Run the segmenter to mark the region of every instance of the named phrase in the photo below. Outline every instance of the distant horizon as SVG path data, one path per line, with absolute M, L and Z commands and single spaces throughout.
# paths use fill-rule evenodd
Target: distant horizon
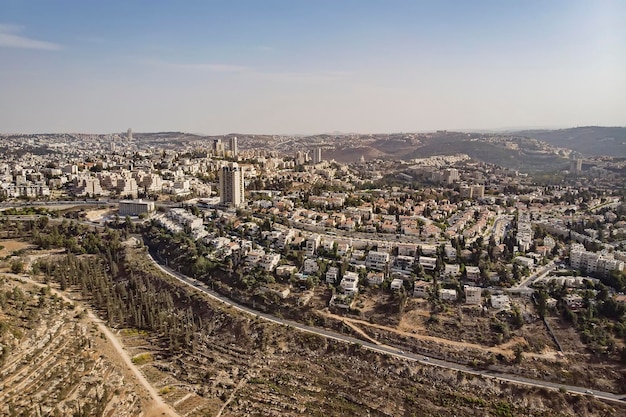
M 177 129 L 151 130 L 136 130 L 131 127 L 133 134 L 179 133 L 200 136 L 220 136 L 241 135 L 248 136 L 252 135 L 267 136 L 301 136 L 332 135 L 375 135 L 398 134 L 416 134 L 435 133 L 440 131 L 466 133 L 513 133 L 527 131 L 550 131 L 567 130 L 585 128 L 621 128 L 626 129 L 626 126 L 592 125 L 577 125 L 579 126 L 561 127 L 552 127 L 538 126 L 499 128 L 471 129 L 447 128 L 406 131 L 366 132 L 352 132 L 348 131 L 344 132 L 338 131 L 310 133 L 277 133 L 233 131 L 226 133 L 208 133 L 194 132 Z M 127 129 L 116 131 L 88 132 L 89 131 L 61 131 L 55 132 L 51 131 L 29 132 L 0 132 L 0 135 L 51 135 L 72 134 L 95 135 L 111 135 L 115 134 L 126 135 Z
M 134 126 L 137 131 L 167 131 L 173 126 L 187 132 L 387 132 L 391 131 L 418 132 L 448 129 L 469 131 L 585 125 L 626 126 L 626 40 L 626 2 L 618 0 L 567 0 L 506 2 L 490 0 L 463 1 L 355 0 L 304 2 L 281 0 L 222 2 L 213 1 L 168 3 L 145 0 L 94 2 L 31 0 L 3 2 L 0 26 L 0 132 L 87 132 L 110 131 L 112 127 Z

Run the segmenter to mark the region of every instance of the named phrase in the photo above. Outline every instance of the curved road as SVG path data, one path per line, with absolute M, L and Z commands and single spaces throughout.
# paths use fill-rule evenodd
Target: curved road
M 379 345 L 324 329 L 305 325 L 294 321 L 283 319 L 256 310 L 236 302 L 209 289 L 207 285 L 195 279 L 188 277 L 160 264 L 148 253 L 150 260 L 162 271 L 172 277 L 206 294 L 212 298 L 245 313 L 258 317 L 273 323 L 290 327 L 305 332 L 314 334 L 337 341 L 359 345 L 366 349 L 376 352 L 390 355 L 404 359 L 417 362 L 424 365 L 430 365 L 471 374 L 513 383 L 542 388 L 560 390 L 564 389 L 568 392 L 575 394 L 583 394 L 592 395 L 600 399 L 625 404 L 626 396 L 613 394 L 608 392 L 592 391 L 586 388 L 532 379 L 490 370 L 477 370 L 464 365 L 401 351 L 393 347 L 383 345 Z
M 383 345 L 378 345 L 321 328 L 309 326 L 296 322 L 279 318 L 253 309 L 235 302 L 228 298 L 212 291 L 203 283 L 195 279 L 188 277 L 160 264 L 148 253 L 150 260 L 161 270 L 172 277 L 206 294 L 212 298 L 238 310 L 276 324 L 288 326 L 301 331 L 318 335 L 330 339 L 347 343 L 356 344 L 373 351 L 398 357 L 404 359 L 418 362 L 424 365 L 430 365 L 509 382 L 535 387 L 560 390 L 564 389 L 571 393 L 592 395 L 600 399 L 626 404 L 626 394 L 617 395 L 609 392 L 593 391 L 587 388 L 537 380 L 489 370 L 477 370 L 464 365 L 410 353 L 406 353 L 395 348 Z M 71 203 L 86 204 L 107 204 L 113 201 L 79 201 Z M 0 208 L 8 208 L 15 203 L 0 203 Z

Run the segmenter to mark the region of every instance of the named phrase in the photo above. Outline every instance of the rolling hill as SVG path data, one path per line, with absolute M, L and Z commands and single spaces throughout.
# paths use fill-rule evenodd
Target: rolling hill
M 589 126 L 556 130 L 531 130 L 516 132 L 516 134 L 540 140 L 557 147 L 568 148 L 587 156 L 597 156 L 604 155 L 618 157 L 626 157 L 626 127 L 603 127 Z

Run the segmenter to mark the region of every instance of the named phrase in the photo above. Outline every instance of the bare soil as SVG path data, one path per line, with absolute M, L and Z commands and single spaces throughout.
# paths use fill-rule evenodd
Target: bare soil
M 11 255 L 15 252 L 24 249 L 30 248 L 33 246 L 30 244 L 22 241 L 16 240 L 0 240 L 0 247 L 4 247 L 0 251 L 0 259 Z

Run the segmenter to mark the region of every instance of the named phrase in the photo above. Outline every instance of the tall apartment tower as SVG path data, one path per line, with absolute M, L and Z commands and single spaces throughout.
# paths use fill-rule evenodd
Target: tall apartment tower
M 231 137 L 230 138 L 230 146 L 231 156 L 233 157 L 237 157 L 238 155 L 238 150 L 237 137 L 235 136 Z
M 232 162 L 222 167 L 220 173 L 220 202 L 223 204 L 239 207 L 244 203 L 244 177 L 242 168 L 236 162 Z
M 133 137 L 132 133 L 133 133 L 131 128 L 130 127 L 127 131 L 127 139 L 128 141 L 132 141 Z
M 313 150 L 312 163 L 315 164 L 322 162 L 322 148 L 318 147 Z
M 581 172 L 582 170 L 582 159 L 574 159 L 570 160 L 570 173 L 575 174 L 577 174 Z
M 443 182 L 448 183 L 446 184 L 451 184 L 455 182 L 459 181 L 459 174 L 457 169 L 453 168 L 450 168 L 443 171 Z
M 215 139 L 213 143 L 213 147 L 214 155 L 217 156 L 224 156 L 224 153 L 225 149 L 224 144 L 221 139 Z

